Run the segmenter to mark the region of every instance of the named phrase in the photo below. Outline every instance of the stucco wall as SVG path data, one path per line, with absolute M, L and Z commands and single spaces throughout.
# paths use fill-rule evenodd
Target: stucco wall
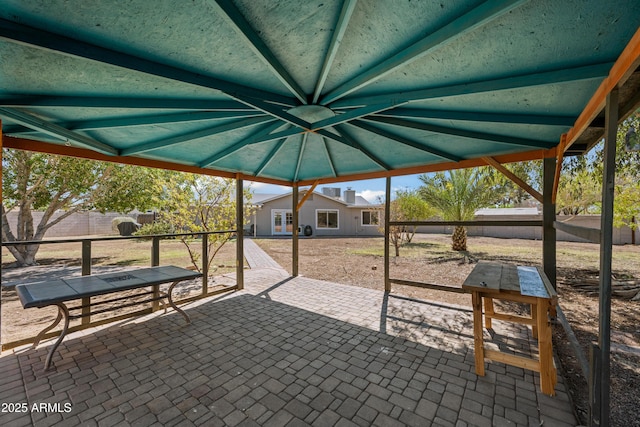
M 314 193 L 310 198 L 305 201 L 299 213 L 299 226 L 311 225 L 314 236 L 343 236 L 380 235 L 376 226 L 363 226 L 361 223 L 361 211 L 367 207 L 350 207 L 331 199 Z M 291 195 L 266 202 L 255 215 L 256 231 L 256 235 L 261 236 L 270 236 L 272 233 L 271 223 L 273 210 L 292 210 L 292 200 Z M 333 209 L 338 210 L 338 229 L 318 229 L 316 221 L 316 210 Z
M 474 226 L 467 229 L 469 236 L 480 236 L 506 238 L 516 238 L 536 240 L 542 240 L 542 231 L 541 227 L 529 226 L 504 226 L 500 227 L 494 226 Z M 580 216 L 558 216 L 557 221 L 583 227 L 598 229 L 600 228 L 600 215 L 582 215 Z M 507 221 L 524 220 L 542 220 L 542 215 L 498 215 L 494 216 L 484 215 L 476 219 L 483 220 Z M 630 244 L 632 241 L 632 232 L 629 227 L 613 228 L 613 244 Z M 451 234 L 454 227 L 444 226 L 429 226 L 417 228 L 419 233 L 426 233 Z M 557 231 L 557 241 L 565 241 L 586 242 L 586 240 L 561 231 Z M 640 244 L 640 231 L 636 231 L 636 244 Z

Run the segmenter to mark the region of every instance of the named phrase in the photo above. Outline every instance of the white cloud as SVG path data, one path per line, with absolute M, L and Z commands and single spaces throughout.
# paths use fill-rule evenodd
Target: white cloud
M 365 190 L 358 193 L 361 196 L 371 203 L 378 203 L 380 198 L 384 199 L 385 194 L 385 190 Z

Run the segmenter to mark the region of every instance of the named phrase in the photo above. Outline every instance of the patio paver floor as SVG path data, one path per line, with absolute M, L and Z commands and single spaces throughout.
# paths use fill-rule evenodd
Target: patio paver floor
M 54 370 L 44 373 L 43 364 L 51 339 L 34 351 L 26 346 L 0 356 L 0 402 L 29 403 L 27 413 L 0 413 L 2 426 L 38 425 L 158 425 L 371 426 L 541 426 L 572 426 L 576 424 L 561 376 L 553 398 L 540 394 L 538 374 L 497 363 L 488 363 L 486 377 L 475 376 L 473 352 L 472 314 L 468 308 L 444 306 L 373 290 L 298 277 L 290 279 L 286 272 L 272 267 L 245 271 L 245 290 L 185 305 L 194 323 L 185 325 L 180 314 L 162 312 L 68 335 L 54 357 Z M 526 328 L 496 321 L 493 336 L 501 347 L 527 353 L 535 342 Z M 42 411 L 32 411 L 33 404 L 50 404 Z

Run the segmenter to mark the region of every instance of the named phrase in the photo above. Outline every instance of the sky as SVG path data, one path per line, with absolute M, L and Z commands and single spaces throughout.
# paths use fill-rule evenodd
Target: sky
M 343 191 L 350 188 L 356 191 L 356 195 L 360 195 L 371 203 L 377 203 L 379 197 L 384 198 L 386 181 L 386 178 L 326 184 L 318 185 L 315 191 L 321 192 L 323 187 L 332 187 L 339 188 Z M 391 177 L 391 188 L 392 198 L 397 190 L 416 189 L 422 184 L 418 177 L 420 175 L 408 175 L 406 176 Z M 291 191 L 291 187 L 255 182 L 249 182 L 244 186 L 250 186 L 254 194 L 283 194 Z

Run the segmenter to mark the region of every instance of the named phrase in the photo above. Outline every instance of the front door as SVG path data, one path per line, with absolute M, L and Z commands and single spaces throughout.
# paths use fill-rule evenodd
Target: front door
M 293 219 L 292 210 L 272 210 L 272 235 L 288 235 L 292 234 L 293 226 Z

